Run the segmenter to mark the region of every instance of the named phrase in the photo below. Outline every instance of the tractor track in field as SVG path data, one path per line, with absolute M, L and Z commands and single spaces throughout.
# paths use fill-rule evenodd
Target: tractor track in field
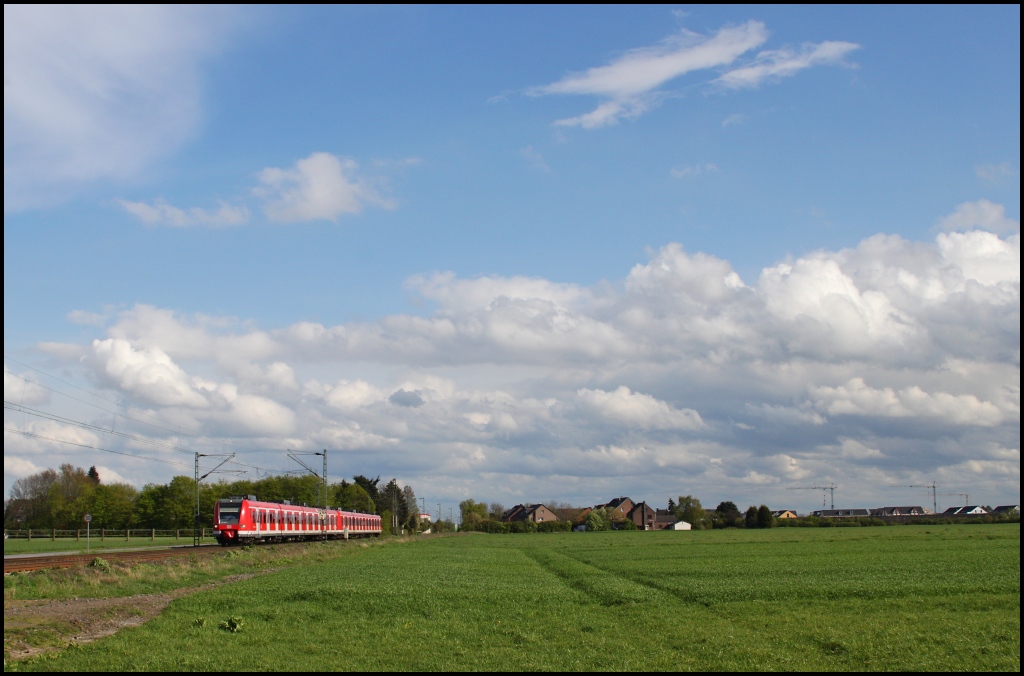
M 221 585 L 247 579 L 279 569 L 273 568 L 262 571 L 230 576 L 217 581 L 157 594 L 141 594 L 125 597 L 52 600 L 6 601 L 4 611 L 5 636 L 4 645 L 5 659 L 18 661 L 59 650 L 71 645 L 82 645 L 114 634 L 123 629 L 141 625 L 160 614 L 172 600 L 198 592 L 208 591 Z M 48 645 L 31 645 L 26 639 L 28 633 L 46 631 L 60 636 Z

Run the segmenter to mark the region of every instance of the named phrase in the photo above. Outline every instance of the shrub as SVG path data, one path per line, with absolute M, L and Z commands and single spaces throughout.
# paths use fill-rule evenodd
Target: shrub
M 569 532 L 572 527 L 572 523 L 568 521 L 546 521 L 537 524 L 537 532 L 543 533 L 562 532 Z

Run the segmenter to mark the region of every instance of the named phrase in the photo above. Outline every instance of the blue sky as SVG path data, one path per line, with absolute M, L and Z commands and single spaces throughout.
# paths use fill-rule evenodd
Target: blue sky
M 834 480 L 854 503 L 892 501 L 878 486 L 940 481 L 998 502 L 1019 502 L 1019 8 L 769 8 L 759 7 L 90 9 L 5 9 L 5 354 L 213 440 L 252 450 L 276 468 L 273 449 L 335 447 L 353 471 L 396 476 L 438 499 L 595 501 L 626 492 L 657 503 L 678 495 L 802 506 L 785 487 Z M 87 458 L 63 445 L 5 431 L 5 485 L 60 455 L 138 484 L 167 478 L 157 463 Z M 25 396 L 27 367 L 6 363 L 10 397 Z M 9 411 L 8 428 L 45 424 Z

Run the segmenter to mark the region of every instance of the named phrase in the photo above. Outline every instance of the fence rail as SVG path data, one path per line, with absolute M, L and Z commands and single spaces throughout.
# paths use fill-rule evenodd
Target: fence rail
M 95 528 L 90 530 L 90 536 L 101 541 L 112 540 L 120 540 L 128 542 L 132 540 L 146 540 L 153 541 L 158 538 L 191 539 L 193 535 L 192 529 L 123 529 L 119 530 L 111 529 Z M 80 541 L 86 538 L 87 529 L 68 530 L 54 529 L 4 529 L 4 539 L 44 540 L 73 539 Z M 201 538 L 206 538 L 206 528 L 201 528 Z

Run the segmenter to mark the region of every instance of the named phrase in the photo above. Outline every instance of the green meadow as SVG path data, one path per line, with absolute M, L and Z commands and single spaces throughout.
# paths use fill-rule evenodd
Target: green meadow
M 67 648 L 46 659 L 6 664 L 7 668 L 53 670 L 872 670 L 1020 670 L 1020 528 L 1015 525 L 792 529 L 755 531 L 629 532 L 436 537 L 365 547 L 333 542 L 339 555 L 294 565 L 176 599 L 155 620 L 90 644 Z
M 60 553 L 82 553 L 100 551 L 116 549 L 133 549 L 153 547 L 183 546 L 192 544 L 192 537 L 190 532 L 186 537 L 177 538 L 171 537 L 157 537 L 153 539 L 146 537 L 133 538 L 126 540 L 123 536 L 119 538 L 107 538 L 102 542 L 98 536 L 88 539 L 83 535 L 80 541 L 74 538 L 34 538 L 30 541 L 23 539 L 9 539 L 4 542 L 4 555 Z M 208 537 L 203 542 L 210 545 L 214 540 Z

